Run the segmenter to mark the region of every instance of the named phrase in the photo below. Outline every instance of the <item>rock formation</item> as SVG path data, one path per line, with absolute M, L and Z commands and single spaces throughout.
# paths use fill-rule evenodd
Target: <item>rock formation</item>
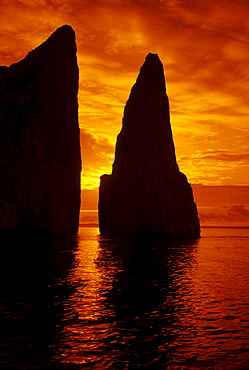
M 142 67 L 136 82 L 131 91 L 130 96 L 125 106 L 122 129 L 118 136 L 112 175 L 102 175 L 99 192 L 99 225 L 101 234 L 158 234 L 168 236 L 185 235 L 191 237 L 200 237 L 200 228 L 196 205 L 193 199 L 193 193 L 185 175 L 179 171 L 176 158 L 170 123 L 168 98 L 166 94 L 165 81 L 163 67 L 158 55 L 149 53 Z
M 8 67 L 0 67 L 0 230 L 35 230 L 56 233 L 75 234 L 78 229 L 80 201 L 80 180 L 81 162 L 80 153 L 77 97 L 78 89 L 78 70 L 76 52 L 75 34 L 71 27 L 66 25 L 58 29 L 42 44 L 26 56 L 23 60 Z

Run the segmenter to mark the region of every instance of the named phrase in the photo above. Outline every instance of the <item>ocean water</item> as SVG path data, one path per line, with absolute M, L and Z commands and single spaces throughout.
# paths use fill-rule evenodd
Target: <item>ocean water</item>
M 50 241 L 42 238 L 2 238 L 0 269 L 1 286 L 0 297 L 0 369 L 169 369 L 173 370 L 198 369 L 249 369 L 249 228 L 202 228 L 202 238 L 195 242 L 180 240 L 169 241 L 151 240 L 108 239 L 99 236 L 97 227 L 83 227 L 77 238 L 56 238 Z

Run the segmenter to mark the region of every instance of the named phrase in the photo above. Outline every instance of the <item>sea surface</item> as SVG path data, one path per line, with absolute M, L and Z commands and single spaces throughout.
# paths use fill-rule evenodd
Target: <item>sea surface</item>
M 82 227 L 77 238 L 55 238 L 49 241 L 42 237 L 10 237 L 1 239 L 0 276 L 1 280 L 0 301 L 0 369 L 168 369 L 173 370 L 200 369 L 249 370 L 249 228 L 202 228 L 202 239 L 194 242 L 183 240 L 109 239 L 101 237 L 96 227 Z

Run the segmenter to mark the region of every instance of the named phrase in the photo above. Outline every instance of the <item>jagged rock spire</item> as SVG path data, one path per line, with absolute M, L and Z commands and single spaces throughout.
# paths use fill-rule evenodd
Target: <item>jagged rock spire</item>
M 123 125 L 117 139 L 116 149 L 112 175 L 105 175 L 101 177 L 99 196 L 99 217 L 100 233 L 105 234 L 161 234 L 170 236 L 175 235 L 185 235 L 197 237 L 200 235 L 200 229 L 196 206 L 193 199 L 192 189 L 185 176 L 179 171 L 176 158 L 170 123 L 168 98 L 166 94 L 164 73 L 162 64 L 157 54 L 149 53 L 141 69 L 136 82 L 132 89 L 124 110 Z
M 78 229 L 80 201 L 80 180 L 81 162 L 80 153 L 77 97 L 78 89 L 78 71 L 74 30 L 69 26 L 65 25 L 57 30 L 42 44 L 28 54 L 23 60 L 8 67 L 0 67 L 0 102 L 1 106 L 0 117 L 0 149 L 1 153 L 0 162 L 1 186 L 0 197 L 0 229 L 8 229 L 44 231 L 55 233 L 76 233 Z

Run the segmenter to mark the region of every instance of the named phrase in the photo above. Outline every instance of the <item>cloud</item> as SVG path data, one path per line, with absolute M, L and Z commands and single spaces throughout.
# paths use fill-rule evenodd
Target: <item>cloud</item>
M 233 216 L 233 215 L 241 217 L 245 219 L 248 219 L 249 217 L 249 210 L 246 209 L 244 205 L 234 205 L 228 209 L 228 215 Z
M 98 216 L 96 215 L 88 215 L 90 214 L 83 216 L 81 215 L 80 219 L 80 223 L 84 224 L 89 223 L 98 223 Z
M 165 68 L 168 95 L 170 100 L 172 126 L 180 167 L 192 181 L 216 184 L 239 183 L 249 183 L 248 167 L 248 118 L 249 72 L 248 68 L 249 50 L 249 25 L 246 15 L 249 10 L 249 3 L 245 0 L 200 1 L 195 0 L 39 0 L 35 2 L 30 0 L 3 0 L 0 4 L 0 65 L 8 65 L 21 59 L 31 50 L 47 39 L 52 32 L 63 24 L 70 24 L 76 31 L 80 77 L 79 106 L 80 124 L 83 131 L 83 163 L 87 186 L 96 186 L 99 174 L 111 167 L 111 155 L 108 148 L 115 145 L 116 137 L 120 129 L 124 106 L 146 54 L 150 52 L 158 52 Z
M 82 180 L 82 184 L 86 188 L 98 187 L 99 183 L 99 177 L 105 173 L 110 173 L 114 155 L 114 147 L 109 141 L 108 137 L 101 135 L 95 135 L 89 132 L 82 128 L 80 132 L 81 146 L 81 150 L 83 163 Z
M 200 221 L 206 223 L 204 222 L 227 223 L 244 223 L 249 222 L 249 210 L 245 208 L 245 205 L 233 205 L 233 206 L 229 208 L 226 212 L 226 213 L 217 212 L 217 213 L 213 212 L 209 213 L 199 212 Z
M 102 135 L 96 136 L 91 133 L 86 131 L 87 130 L 82 129 L 80 133 L 81 139 L 82 152 L 84 156 L 84 159 L 85 163 L 99 162 L 100 165 L 104 159 L 105 161 L 109 156 L 113 156 L 113 153 L 114 149 L 112 145 L 109 141 L 107 136 Z
M 190 182 L 197 182 L 209 185 L 223 185 L 221 184 L 230 185 L 234 184 L 241 185 L 246 185 L 249 181 L 248 168 L 249 170 L 249 148 L 245 146 L 244 151 L 238 150 L 238 152 L 226 149 L 216 149 L 196 150 L 193 154 L 178 156 L 178 163 L 181 170 L 186 173 Z
M 218 150 L 208 149 L 203 151 L 199 150 L 190 156 L 186 157 L 182 157 L 181 156 L 180 161 L 185 160 L 189 160 L 198 161 L 198 162 L 207 160 L 212 161 L 213 161 L 217 164 L 219 162 L 227 162 L 233 166 L 233 164 L 235 161 L 237 166 L 237 164 L 244 165 L 249 165 L 249 151 L 244 153 L 240 153 L 234 152 L 230 150 L 221 150 L 223 149 Z

